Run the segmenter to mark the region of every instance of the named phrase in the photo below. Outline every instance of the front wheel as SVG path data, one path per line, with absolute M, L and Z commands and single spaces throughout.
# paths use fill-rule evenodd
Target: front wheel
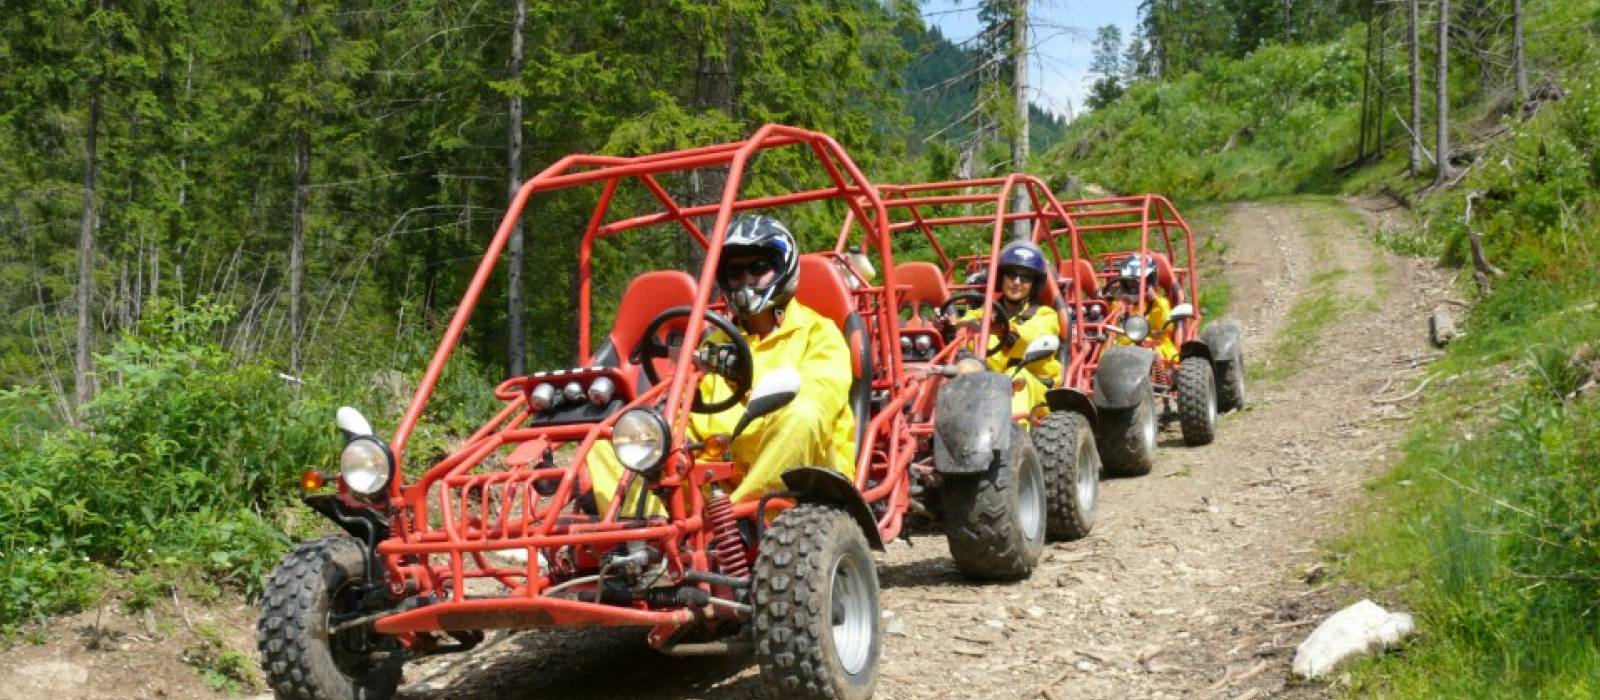
M 302 543 L 286 556 L 270 576 L 261 603 L 261 616 L 257 625 L 258 646 L 267 680 L 277 697 L 311 700 L 377 700 L 392 697 L 400 683 L 405 653 L 395 638 L 377 635 L 367 626 L 331 633 L 338 622 L 361 614 L 364 558 L 359 544 L 348 536 L 338 535 Z
M 1137 405 L 1127 409 L 1101 411 L 1097 441 L 1107 473 L 1118 476 L 1139 476 L 1148 474 L 1153 469 L 1158 430 L 1153 393 L 1147 389 L 1145 395 Z
M 764 532 L 752 582 L 754 650 L 766 686 L 773 697 L 839 700 L 864 700 L 874 694 L 881 649 L 878 579 L 868 545 L 856 521 L 838 509 L 805 503 L 783 512 Z
M 1185 443 L 1191 446 L 1199 446 L 1209 444 L 1215 440 L 1218 405 L 1214 372 L 1211 361 L 1202 356 L 1192 356 L 1182 361 L 1178 374 L 1178 399 L 1181 429 Z
M 972 475 L 947 475 L 941 487 L 944 522 L 949 547 L 955 564 L 964 575 L 977 579 L 1018 580 L 1030 575 L 1042 551 L 1045 539 L 1047 502 L 1044 473 L 1039 456 L 1026 432 L 1013 423 L 1009 452 L 997 458 L 986 472 Z
M 1042 462 L 1048 501 L 1047 535 L 1053 540 L 1062 541 L 1078 540 L 1088 535 L 1093 527 L 1096 512 L 1101 463 L 1088 420 L 1081 414 L 1061 411 L 1048 414 L 1032 431 L 1031 435 Z

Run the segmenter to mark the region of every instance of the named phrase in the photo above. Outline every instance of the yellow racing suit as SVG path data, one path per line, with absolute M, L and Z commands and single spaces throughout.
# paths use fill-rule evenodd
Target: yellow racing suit
M 751 423 L 732 445 L 730 460 L 748 467 L 730 498 L 735 502 L 759 499 L 765 493 L 782 488 L 782 473 L 798 466 L 828 466 L 853 479 L 856 453 L 854 414 L 847 400 L 852 380 L 852 364 L 845 338 L 833 322 L 795 300 L 791 300 L 780 315 L 781 322 L 765 338 L 744 333 L 753 355 L 752 388 L 768 371 L 785 366 L 796 368 L 804 381 L 792 403 Z M 600 512 L 606 512 L 624 470 L 609 441 L 597 441 L 588 457 L 589 476 Z M 702 440 L 714 434 L 730 434 L 746 410 L 742 403 L 715 414 L 691 414 L 689 428 L 692 439 Z M 702 381 L 700 389 L 708 402 L 725 398 L 731 390 L 721 375 L 707 374 Z M 647 505 L 651 513 L 663 513 L 658 502 Z M 635 505 L 630 496 L 627 507 Z
M 1009 330 L 1015 334 L 1015 341 L 1006 349 L 987 357 L 986 362 L 991 370 L 1009 374 L 1025 354 L 1028 346 L 1035 339 L 1049 335 L 1060 336 L 1060 317 L 1054 309 L 1031 303 L 1023 311 L 1008 320 Z M 1015 379 L 1023 380 L 1023 385 L 1014 391 L 1011 410 L 1013 415 L 1029 413 L 1035 406 L 1045 403 L 1045 391 L 1059 383 L 1062 370 L 1061 364 L 1055 355 L 1026 365 L 1026 371 L 1016 373 Z M 982 320 L 982 309 L 972 309 L 962 318 L 963 322 Z
M 1141 343 L 1155 350 L 1165 362 L 1176 362 L 1180 356 L 1167 325 L 1170 316 L 1171 304 L 1163 294 L 1155 293 L 1148 309 L 1147 318 L 1151 328 L 1150 336 L 1146 343 Z M 1133 343 L 1124 335 L 1117 335 L 1116 340 L 1119 344 L 1128 345 Z M 1151 345 L 1148 341 L 1155 341 Z

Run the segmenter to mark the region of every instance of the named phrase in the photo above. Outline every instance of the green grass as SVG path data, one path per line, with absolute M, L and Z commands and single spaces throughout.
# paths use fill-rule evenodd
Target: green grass
M 1342 317 L 1348 306 L 1341 297 L 1332 291 L 1330 282 L 1338 277 L 1342 270 L 1331 270 L 1318 275 L 1326 275 L 1322 284 L 1313 284 L 1291 308 L 1274 338 L 1274 342 L 1260 368 L 1252 371 L 1253 379 L 1272 381 L 1285 379 L 1295 375 L 1320 340 L 1323 331 Z
M 1590 698 L 1600 691 L 1600 486 L 1600 403 L 1592 394 L 1571 401 L 1565 397 L 1586 378 L 1585 365 L 1600 355 L 1600 315 L 1573 310 L 1595 301 L 1593 273 L 1587 283 L 1564 287 L 1563 304 L 1544 303 L 1557 297 L 1547 285 L 1529 281 L 1508 284 L 1471 314 L 1467 335 L 1428 371 L 1434 378 L 1404 448 L 1404 457 L 1390 472 L 1368 484 L 1374 504 L 1353 532 L 1336 542 L 1333 549 L 1347 579 L 1400 601 L 1418 617 L 1422 637 L 1403 653 L 1366 661 L 1352 667 L 1350 697 L 1423 698 Z M 1513 308 L 1521 320 L 1500 323 Z

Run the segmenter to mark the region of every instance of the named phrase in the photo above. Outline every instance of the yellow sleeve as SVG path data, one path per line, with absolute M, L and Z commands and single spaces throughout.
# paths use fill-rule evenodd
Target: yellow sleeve
M 1060 337 L 1060 317 L 1053 307 L 1041 307 L 1027 322 L 1013 325 L 1019 336 L 1019 340 L 1013 350 L 1015 355 L 1019 358 L 1025 354 L 1027 346 L 1037 338 L 1049 336 Z M 1058 359 L 1053 356 L 1033 363 L 1026 368 L 1034 375 L 1055 385 L 1061 374 L 1061 366 Z
M 804 379 L 795 399 L 795 403 L 807 403 L 818 410 L 821 415 L 833 416 L 847 404 L 852 378 L 852 362 L 845 338 L 832 321 L 815 314 L 804 334 L 795 334 L 786 344 L 800 347 L 785 348 L 783 353 Z

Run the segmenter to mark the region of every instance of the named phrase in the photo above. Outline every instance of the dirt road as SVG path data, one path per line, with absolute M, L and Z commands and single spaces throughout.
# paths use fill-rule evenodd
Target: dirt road
M 1098 524 L 1091 538 L 1049 546 L 1039 568 L 1027 582 L 974 586 L 955 573 L 942 537 L 929 534 L 894 543 L 879 560 L 886 634 L 878 698 L 1005 698 L 1322 697 L 1327 691 L 1287 680 L 1294 646 L 1326 612 L 1350 600 L 1317 586 L 1318 544 L 1360 508 L 1360 484 L 1390 458 L 1404 427 L 1414 360 L 1425 352 L 1423 332 L 1437 273 L 1416 262 L 1384 254 L 1371 241 L 1375 216 L 1332 199 L 1230 205 L 1212 233 L 1223 241 L 1220 272 L 1232 282 L 1231 314 L 1247 324 L 1246 355 L 1252 369 L 1248 409 L 1222 417 L 1217 442 L 1202 448 L 1183 447 L 1175 424 L 1164 427 L 1154 473 L 1103 484 Z M 643 647 L 636 632 L 583 631 L 497 635 L 472 655 L 427 660 L 408 667 L 403 699 L 761 697 L 759 678 L 747 658 L 667 659 Z M 166 679 L 165 697 L 210 697 L 197 677 Z M 90 666 L 84 696 L 130 697 L 95 681 L 96 667 Z M 0 673 L 17 666 L 7 653 L 0 656 Z

